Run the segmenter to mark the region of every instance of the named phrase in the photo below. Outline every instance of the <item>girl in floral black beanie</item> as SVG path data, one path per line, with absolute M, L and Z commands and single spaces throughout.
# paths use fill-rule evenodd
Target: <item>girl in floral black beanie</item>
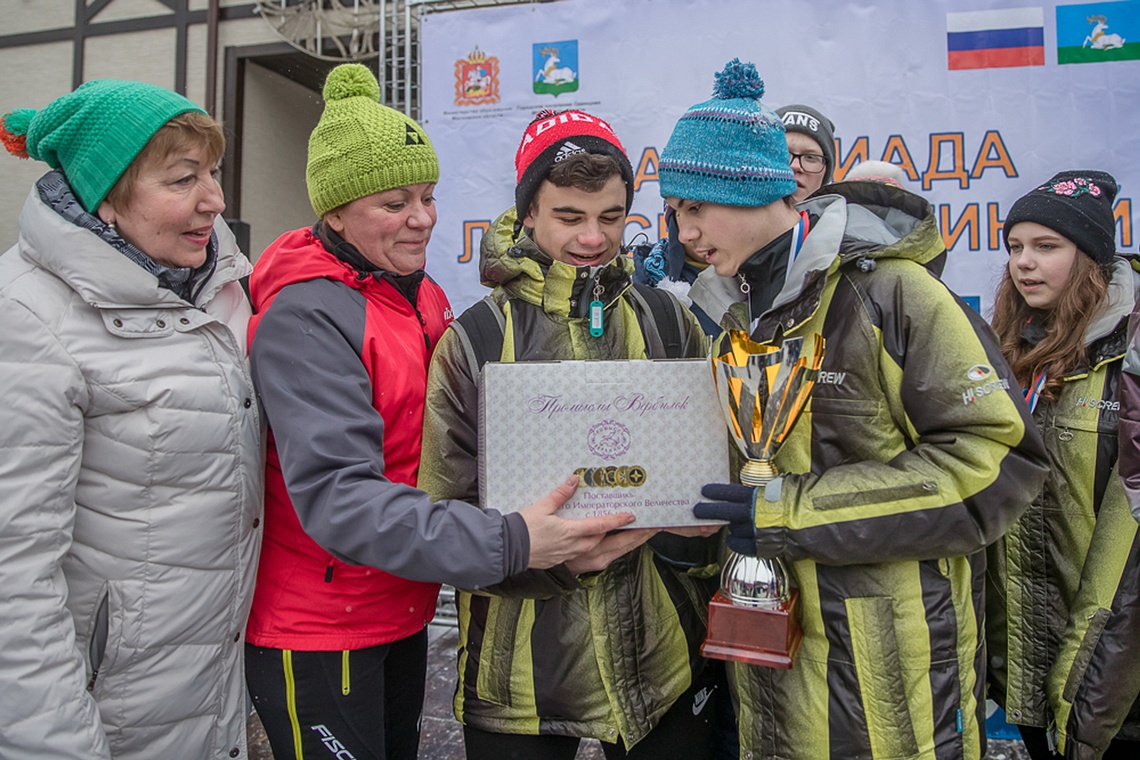
M 1064 171 L 1015 201 L 1004 223 L 1003 238 L 1010 257 L 1006 273 L 997 291 L 993 325 L 1002 339 L 1002 348 L 1015 372 L 1026 387 L 1039 372 L 1046 376 L 1041 391 L 1046 398 L 1055 399 L 1064 383 L 1065 374 L 1083 362 L 1083 343 L 1086 330 L 1105 304 L 1115 256 L 1115 226 L 1112 206 L 1118 187 L 1112 175 L 1098 171 Z
M 1044 487 L 1026 512 L 988 552 L 987 634 L 993 695 L 1020 730 L 1032 758 L 1140 756 L 1140 745 L 1124 739 L 1140 736 L 1140 723 L 1133 708 L 1140 686 L 1140 656 L 1133 640 L 1140 621 L 1140 603 L 1133 580 L 1140 572 L 1136 527 L 1117 471 L 1119 399 L 1127 326 L 1137 293 L 1137 260 L 1116 252 L 1113 207 L 1117 184 L 1111 175 L 1097 171 L 1065 171 L 1020 198 L 1010 210 L 1002 230 L 1010 258 L 996 297 L 993 325 L 1050 455 L 1051 469 Z

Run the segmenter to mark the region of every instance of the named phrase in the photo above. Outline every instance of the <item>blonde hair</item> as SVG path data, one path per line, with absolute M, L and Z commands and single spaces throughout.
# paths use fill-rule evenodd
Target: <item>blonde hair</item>
M 174 154 L 187 149 L 202 148 L 210 161 L 215 161 L 223 155 L 225 148 L 225 139 L 221 124 L 205 114 L 194 111 L 178 115 L 166 122 L 150 139 L 108 192 L 105 199 L 112 207 L 120 209 L 128 208 L 132 202 L 135 183 L 143 167 L 164 161 Z

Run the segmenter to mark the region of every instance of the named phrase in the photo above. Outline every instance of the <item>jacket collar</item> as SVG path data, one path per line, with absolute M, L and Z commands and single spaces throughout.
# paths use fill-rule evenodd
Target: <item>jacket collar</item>
M 542 307 L 546 313 L 568 317 L 581 317 L 586 315 L 590 301 L 597 299 L 607 308 L 632 285 L 633 264 L 628 257 L 619 254 L 612 262 L 600 267 L 575 267 L 552 259 L 538 248 L 528 235 L 516 223 L 516 211 L 512 208 L 500 215 L 483 239 L 480 250 L 480 271 L 482 283 L 489 287 L 501 288 L 510 298 L 518 298 Z
M 41 199 L 34 185 L 20 214 L 20 237 L 23 256 L 61 279 L 86 302 L 98 308 L 184 308 L 188 303 L 171 291 L 161 286 L 157 278 L 100 238 L 96 233 L 65 220 Z M 233 234 L 219 217 L 215 221 L 214 230 L 218 243 L 216 269 L 203 285 L 197 301 L 205 304 L 225 284 L 248 275 L 253 267 L 238 249 Z
M 213 272 L 217 262 L 217 235 L 211 234 L 207 249 L 207 260 L 197 268 L 169 267 L 161 264 L 119 235 L 114 226 L 106 223 L 96 215 L 86 211 L 75 196 L 62 171 L 57 169 L 47 173 L 37 181 L 36 188 L 42 200 L 66 221 L 93 232 L 101 239 L 139 266 L 157 278 L 161 286 L 170 290 L 189 302 L 193 303 L 199 290 Z
M 831 185 L 827 194 L 812 197 L 797 206 L 812 215 L 813 223 L 798 256 L 788 270 L 784 284 L 766 315 L 781 312 L 781 323 L 785 329 L 810 317 L 818 305 L 827 275 L 848 263 L 867 261 L 870 268 L 880 259 L 897 258 L 912 260 L 940 274 L 945 251 L 931 205 L 923 198 L 907 191 L 880 183 L 857 181 Z M 719 277 L 711 268 L 700 275 L 690 291 L 690 297 L 711 316 L 742 309 L 734 318 L 734 323 L 745 324 L 747 309 L 733 306 L 745 299 L 735 278 Z
M 1114 332 L 1119 324 L 1131 314 L 1136 303 L 1136 295 L 1140 282 L 1140 275 L 1135 268 L 1140 266 L 1140 258 L 1119 256 L 1113 262 L 1106 300 L 1104 305 L 1087 327 L 1085 337 L 1085 345 L 1089 346 Z
M 318 239 L 327 251 L 358 272 L 379 280 L 386 280 L 396 288 L 414 307 L 417 303 L 419 288 L 426 274 L 423 268 L 406 275 L 401 275 L 382 269 L 368 259 L 353 245 L 321 221 L 317 221 L 312 228 L 313 236 Z

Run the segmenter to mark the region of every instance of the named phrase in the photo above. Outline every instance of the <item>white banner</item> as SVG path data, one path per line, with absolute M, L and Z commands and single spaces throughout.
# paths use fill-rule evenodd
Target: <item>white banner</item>
M 656 160 L 684 109 L 711 96 L 714 75 L 732 57 L 754 62 L 767 87 L 763 100 L 771 108 L 798 102 L 815 107 L 836 123 L 838 179 L 858 161 L 879 159 L 902 165 L 909 177 L 906 187 L 932 201 L 950 252 L 944 279 L 975 308 L 989 309 L 1005 257 L 999 226 L 1013 201 L 1063 169 L 1101 169 L 1115 175 L 1121 187 L 1116 203 L 1118 248 L 1134 252 L 1136 215 L 1130 193 L 1140 179 L 1140 0 L 1075 4 L 1042 3 L 1008 10 L 1009 2 L 785 0 L 566 0 L 560 2 L 424 14 L 422 21 L 422 122 L 440 156 L 442 175 L 437 192 L 439 219 L 429 254 L 428 271 L 444 286 L 458 313 L 488 292 L 478 281 L 478 243 L 490 222 L 513 203 L 515 151 L 524 129 L 540 108 L 581 108 L 609 121 L 626 147 L 637 176 L 634 205 L 626 229 L 627 243 L 642 231 L 653 241 L 663 233 Z

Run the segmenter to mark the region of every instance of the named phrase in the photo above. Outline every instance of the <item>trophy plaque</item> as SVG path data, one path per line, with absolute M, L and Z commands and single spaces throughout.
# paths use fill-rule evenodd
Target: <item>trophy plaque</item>
M 803 338 L 788 339 L 780 347 L 755 344 L 743 331 L 728 332 L 729 351 L 720 357 L 709 357 L 720 406 L 732 438 L 745 458 L 740 474 L 741 484 L 760 488 L 778 475 L 772 460 L 802 412 L 813 389 L 823 359 L 824 339 L 815 335 L 813 355 L 802 356 Z M 802 635 L 798 622 L 798 591 L 792 587 L 787 569 L 779 557 L 769 559 L 742 555 L 730 551 L 721 574 L 720 588 L 710 602 L 707 637 L 700 650 L 705 657 L 785 669 L 790 669 Z

